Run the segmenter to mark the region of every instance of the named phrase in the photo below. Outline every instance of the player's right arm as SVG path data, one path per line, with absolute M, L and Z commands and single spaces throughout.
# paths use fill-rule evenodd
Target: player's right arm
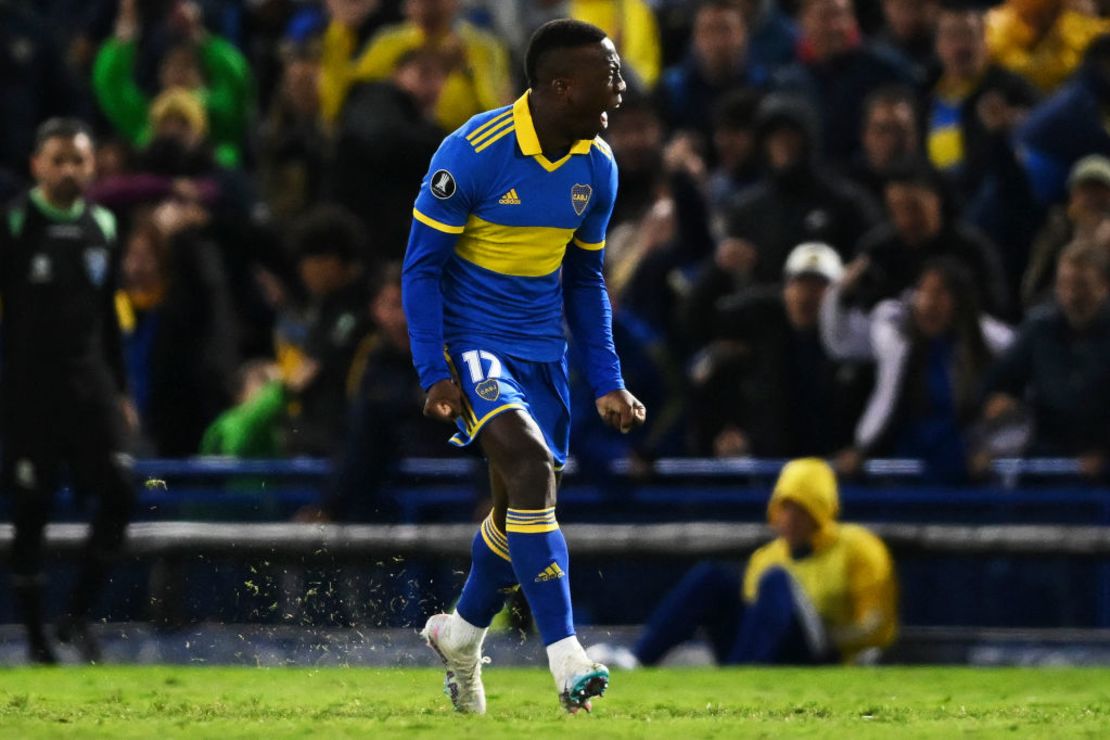
M 469 216 L 474 199 L 473 167 L 471 163 L 473 148 L 458 134 L 447 138 L 433 157 L 427 174 L 423 181 L 413 209 L 413 220 L 402 272 L 402 300 L 407 320 L 413 361 L 421 383 L 427 394 L 425 415 L 451 422 L 462 410 L 460 390 L 453 383 L 451 370 L 444 355 L 442 275 Z

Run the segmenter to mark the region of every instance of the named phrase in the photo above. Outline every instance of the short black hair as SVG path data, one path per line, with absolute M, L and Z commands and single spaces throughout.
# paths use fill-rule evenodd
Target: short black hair
M 525 76 L 530 87 L 535 87 L 538 82 L 537 71 L 546 57 L 553 52 L 599 43 L 607 37 L 605 31 L 589 23 L 572 19 L 557 19 L 544 24 L 532 35 L 525 56 Z
M 83 134 L 89 137 L 91 142 L 93 138 L 92 130 L 84 121 L 75 118 L 54 117 L 47 120 L 40 125 L 36 131 L 33 152 L 35 154 L 39 153 L 47 141 L 57 138 L 70 139 Z
M 348 210 L 338 205 L 324 204 L 315 207 L 299 219 L 293 230 L 292 240 L 293 252 L 296 259 L 318 256 L 335 256 L 346 262 L 360 261 L 361 256 L 365 253 L 367 238 L 366 230 L 361 221 Z

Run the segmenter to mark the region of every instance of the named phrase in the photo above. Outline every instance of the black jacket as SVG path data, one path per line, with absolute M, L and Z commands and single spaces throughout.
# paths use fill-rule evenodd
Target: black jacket
M 1002 392 L 1027 401 L 1033 412 L 1035 427 L 1035 442 L 1032 453 L 1039 455 L 1075 455 L 1094 452 L 1110 453 L 1110 345 L 1110 303 L 1106 303 L 1092 324 L 1081 334 L 1072 329 L 1060 309 L 1053 305 L 1034 310 L 1021 328 L 1017 338 L 988 375 L 987 393 Z

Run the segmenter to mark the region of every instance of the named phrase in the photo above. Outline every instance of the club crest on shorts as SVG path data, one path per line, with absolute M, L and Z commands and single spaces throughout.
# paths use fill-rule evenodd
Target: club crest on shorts
M 592 194 L 592 187 L 587 184 L 573 184 L 571 191 L 571 203 L 577 215 L 581 216 L 585 211 Z
M 97 247 L 84 250 L 84 257 L 85 266 L 90 279 L 93 284 L 98 287 L 104 283 L 108 270 L 108 253 L 106 249 Z
M 475 392 L 483 399 L 490 402 L 496 401 L 500 395 L 500 388 L 498 380 L 493 378 L 489 378 L 475 385 Z

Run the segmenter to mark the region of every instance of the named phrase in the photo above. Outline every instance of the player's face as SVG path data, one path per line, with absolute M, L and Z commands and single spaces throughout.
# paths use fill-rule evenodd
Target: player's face
M 92 143 L 88 136 L 83 134 L 71 137 L 55 137 L 47 140 L 31 159 L 31 169 L 36 181 L 42 188 L 51 202 L 65 206 L 71 204 L 83 194 L 93 179 L 95 172 L 95 161 Z
M 620 106 L 622 93 L 627 89 L 621 73 L 621 60 L 612 41 L 607 38 L 598 44 L 577 50 L 580 60 L 567 86 L 566 97 L 571 135 L 577 139 L 592 139 L 601 133 L 608 125 L 608 112 Z

